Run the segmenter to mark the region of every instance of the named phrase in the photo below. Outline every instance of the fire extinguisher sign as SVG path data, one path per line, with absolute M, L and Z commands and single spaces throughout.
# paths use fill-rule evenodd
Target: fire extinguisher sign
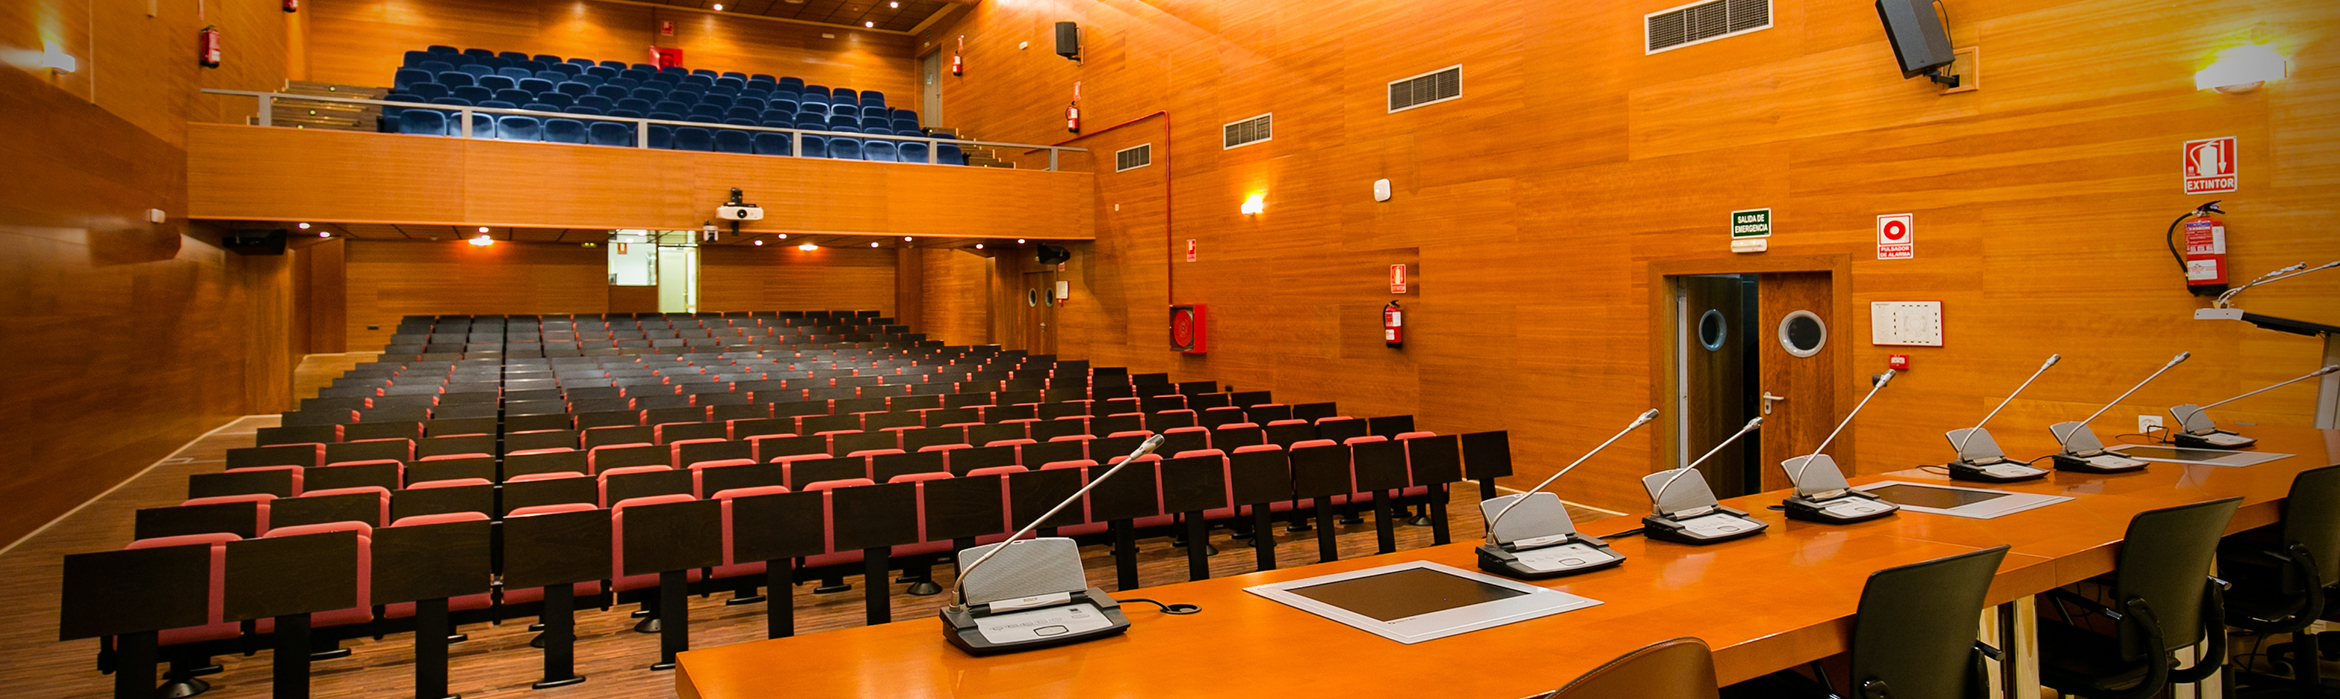
M 2198 194 L 2233 192 L 2238 190 L 2239 174 L 2236 136 L 2189 141 L 2185 143 L 2181 165 L 2184 177 L 2184 190 L 2187 195 Z
M 1407 293 L 1408 286 L 1407 277 L 1407 266 L 1403 264 L 1393 264 L 1390 268 L 1390 294 L 1402 294 Z

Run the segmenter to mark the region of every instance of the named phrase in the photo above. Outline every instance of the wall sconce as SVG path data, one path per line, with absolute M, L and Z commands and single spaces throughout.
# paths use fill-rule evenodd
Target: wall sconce
M 1264 194 L 1260 193 L 1254 193 L 1249 196 L 1240 207 L 1240 212 L 1245 215 L 1256 215 L 1264 212 Z
M 2210 66 L 2196 73 L 2194 79 L 2197 90 L 2214 90 L 2227 94 L 2241 94 L 2257 89 L 2265 82 L 2286 77 L 2289 62 L 2276 52 L 2273 46 L 2266 44 L 2246 44 L 2219 51 Z
M 76 71 L 78 67 L 78 62 L 76 58 L 53 46 L 47 46 L 41 56 L 40 66 L 61 73 L 71 73 Z

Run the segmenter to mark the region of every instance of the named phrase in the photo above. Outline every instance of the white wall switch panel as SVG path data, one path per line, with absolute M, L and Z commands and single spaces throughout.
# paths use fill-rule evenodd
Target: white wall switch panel
M 1893 301 L 1889 302 L 1872 302 L 1871 310 L 1872 345 L 1884 346 L 1943 346 L 1943 303 L 1938 301 Z

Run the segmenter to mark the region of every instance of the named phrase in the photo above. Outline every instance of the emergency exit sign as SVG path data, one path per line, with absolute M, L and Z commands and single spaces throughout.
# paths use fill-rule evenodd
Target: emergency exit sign
M 1731 235 L 1732 239 L 1757 238 L 1768 238 L 1772 232 L 1772 209 L 1759 209 L 1735 211 L 1731 213 Z

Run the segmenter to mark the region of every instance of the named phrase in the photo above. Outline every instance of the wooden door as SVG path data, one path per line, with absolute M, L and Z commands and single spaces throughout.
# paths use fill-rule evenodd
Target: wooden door
M 1030 354 L 1054 354 L 1056 345 L 1055 306 L 1053 299 L 1054 273 L 1049 271 L 1030 271 L 1023 274 L 1023 282 L 1017 303 L 1022 305 L 1024 347 Z
M 1748 421 L 1749 389 L 1753 355 L 1748 315 L 1743 309 L 1748 297 L 1745 280 L 1737 275 L 1677 277 L 1681 293 L 1677 316 L 1681 322 L 1676 330 L 1684 391 L 1674 409 L 1680 417 L 1671 422 L 1679 432 L 1677 453 L 1685 464 L 1702 456 L 1733 435 Z M 1718 452 L 1698 467 L 1716 496 L 1726 498 L 1750 493 L 1761 467 L 1752 461 L 1758 441 L 1743 439 Z
M 1765 412 L 1761 448 L 1762 490 L 1788 487 L 1789 482 L 1779 463 L 1808 453 L 1825 439 L 1839 417 L 1834 405 L 1835 383 L 1833 368 L 1843 333 L 1850 332 L 1850 327 L 1839 327 L 1833 315 L 1832 280 L 1829 272 L 1763 273 L 1758 280 L 1759 321 L 1751 331 L 1756 334 L 1760 367 L 1758 412 Z M 1849 433 L 1841 436 L 1827 450 L 1832 455 L 1853 454 Z M 1849 474 L 1852 466 L 1849 458 L 1839 459 Z

